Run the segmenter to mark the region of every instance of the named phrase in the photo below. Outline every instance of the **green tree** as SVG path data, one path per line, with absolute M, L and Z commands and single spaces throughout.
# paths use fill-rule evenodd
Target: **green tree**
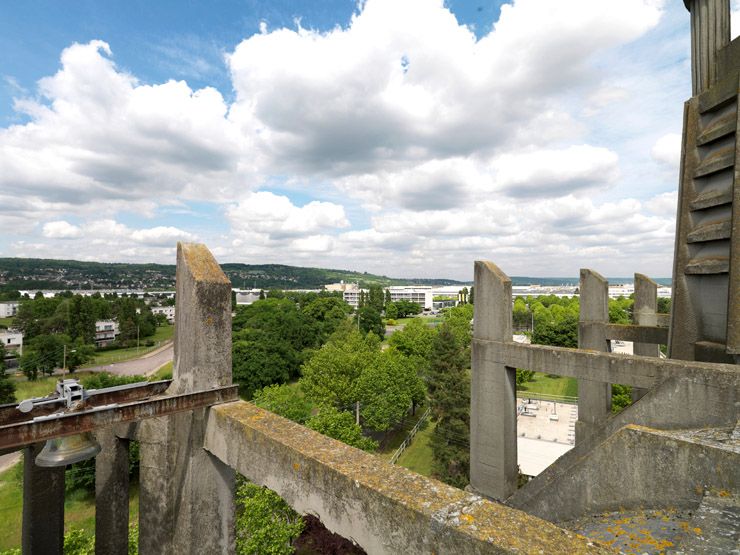
M 369 290 L 368 294 L 367 305 L 372 308 L 380 314 L 383 310 L 385 301 L 383 290 L 379 285 L 372 285 Z
M 361 404 L 361 415 L 365 426 L 377 431 L 385 431 L 403 421 L 411 405 L 423 402 L 425 394 L 424 384 L 419 378 L 414 363 L 394 349 L 388 349 L 376 357 L 373 364 L 365 366 L 355 384 L 355 397 Z
M 469 376 L 466 370 L 466 362 L 463 356 L 463 351 L 452 330 L 447 324 L 443 324 L 433 344 L 430 369 L 429 391 L 432 414 L 437 422 L 430 442 L 434 456 L 433 473 L 442 480 L 457 487 L 464 487 L 469 481 Z
M 395 303 L 386 303 L 385 314 L 385 315 L 387 319 L 396 319 L 399 317 L 398 313 L 398 309 Z
M 356 329 L 343 326 L 303 365 L 300 384 L 307 397 L 317 404 L 339 407 L 347 407 L 356 401 L 354 384 L 367 366 L 374 364 L 380 353 L 379 342 L 374 335 L 362 336 Z
M 10 380 L 6 374 L 5 351 L 4 347 L 0 344 L 0 404 L 12 403 L 16 401 L 15 394 L 15 384 Z
M 385 326 L 382 319 L 380 311 L 371 306 L 365 306 L 362 308 L 358 309 L 355 322 L 359 319 L 359 327 L 363 333 L 372 333 L 382 339 L 385 335 Z
M 234 334 L 232 345 L 232 370 L 234 382 L 238 384 L 241 397 L 251 399 L 255 391 L 268 385 L 287 382 L 294 376 L 300 366 L 300 354 L 288 343 L 276 340 L 267 333 L 260 329 L 246 329 Z
M 355 423 L 355 417 L 352 413 L 338 410 L 334 407 L 329 406 L 321 407 L 318 413 L 310 418 L 307 423 L 307 427 L 324 435 L 331 437 L 349 445 L 367 451 L 373 451 L 377 449 L 378 444 L 373 440 L 364 436 L 361 427 Z
M 312 403 L 303 396 L 301 392 L 294 387 L 286 384 L 278 385 L 277 384 L 267 386 L 257 391 L 254 395 L 253 401 L 256 405 L 303 425 L 311 417 Z
M 238 482 L 236 497 L 237 512 L 236 525 L 236 553 L 240 555 L 288 555 L 293 553 L 292 541 L 300 535 L 304 526 L 302 518 L 279 496 L 273 491 L 240 478 Z
M 384 303 L 386 307 L 392 302 L 392 299 L 391 294 L 389 289 L 386 289 L 385 292 L 385 303 Z

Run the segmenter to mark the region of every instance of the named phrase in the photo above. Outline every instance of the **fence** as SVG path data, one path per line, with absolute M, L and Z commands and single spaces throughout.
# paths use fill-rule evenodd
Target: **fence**
M 429 416 L 431 409 L 429 406 L 425 411 L 399 447 L 395 452 L 391 458 L 390 461 L 391 464 L 396 464 L 404 450 L 408 447 L 421 426 L 426 420 Z

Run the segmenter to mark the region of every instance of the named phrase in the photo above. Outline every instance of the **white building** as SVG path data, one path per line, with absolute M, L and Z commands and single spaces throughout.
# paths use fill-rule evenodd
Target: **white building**
M 118 322 L 114 320 L 102 320 L 96 322 L 95 326 L 96 330 L 95 342 L 97 346 L 104 346 L 113 342 L 120 333 L 120 330 Z
M 424 311 L 433 309 L 433 288 L 430 286 L 392 286 L 385 289 L 390 292 L 391 301 L 394 302 L 402 300 L 413 302 L 420 305 Z
M 356 309 L 358 307 L 359 303 L 360 294 L 363 293 L 366 297 L 370 291 L 366 289 L 361 289 L 355 287 L 343 290 L 343 299 L 351 306 Z
M 358 289 L 358 283 L 345 283 L 343 280 L 338 283 L 328 284 L 324 286 L 324 290 L 330 292 L 343 292 L 349 290 L 354 290 Z
M 249 289 L 247 290 L 235 290 L 236 294 L 236 301 L 237 305 L 250 305 L 259 300 L 261 289 Z
M 162 307 L 151 307 L 151 312 L 155 315 L 160 314 L 164 314 L 170 324 L 173 324 L 175 320 L 175 306 L 164 306 Z
M 5 318 L 14 317 L 17 313 L 20 303 L 19 301 L 0 301 L 0 318 Z
M 23 333 L 15 330 L 0 330 L 0 342 L 6 351 L 17 351 L 19 355 L 22 355 L 23 349 Z

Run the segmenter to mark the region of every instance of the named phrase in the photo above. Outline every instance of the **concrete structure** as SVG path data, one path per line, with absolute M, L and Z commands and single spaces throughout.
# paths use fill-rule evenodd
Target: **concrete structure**
M 0 318 L 6 318 L 13 317 L 16 315 L 20 305 L 20 301 L 0 301 Z
M 168 322 L 172 325 L 175 321 L 175 317 L 176 311 L 175 306 L 163 306 L 159 307 L 152 307 L 151 309 L 152 313 L 156 316 L 158 314 L 162 314 L 166 317 Z
M 16 330 L 0 330 L 0 343 L 4 348 L 6 353 L 10 351 L 14 351 L 19 355 L 23 355 L 23 333 Z
M 97 346 L 106 346 L 113 342 L 120 333 L 120 326 L 116 320 L 101 320 L 95 322 L 95 342 Z

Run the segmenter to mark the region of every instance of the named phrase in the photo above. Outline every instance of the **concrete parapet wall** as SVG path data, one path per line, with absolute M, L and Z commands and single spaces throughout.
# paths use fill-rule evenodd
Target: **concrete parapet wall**
M 549 488 L 542 489 L 536 497 L 529 500 L 526 510 L 530 513 L 555 522 L 566 521 L 590 514 L 624 510 L 673 507 L 678 508 L 695 508 L 699 504 L 706 488 L 736 493 L 740 487 L 740 454 L 736 449 L 723 444 L 696 440 L 688 433 L 656 430 L 630 424 L 580 458 Z
M 612 553 L 608 548 L 594 544 L 585 538 L 517 510 L 489 501 L 385 462 L 377 457 L 346 445 L 245 402 L 234 402 L 212 408 L 206 429 L 205 446 L 213 455 L 251 480 L 275 490 L 298 512 L 316 514 L 329 529 L 355 541 L 369 553 L 445 553 L 468 554 L 499 553 L 545 553 L 549 554 Z

